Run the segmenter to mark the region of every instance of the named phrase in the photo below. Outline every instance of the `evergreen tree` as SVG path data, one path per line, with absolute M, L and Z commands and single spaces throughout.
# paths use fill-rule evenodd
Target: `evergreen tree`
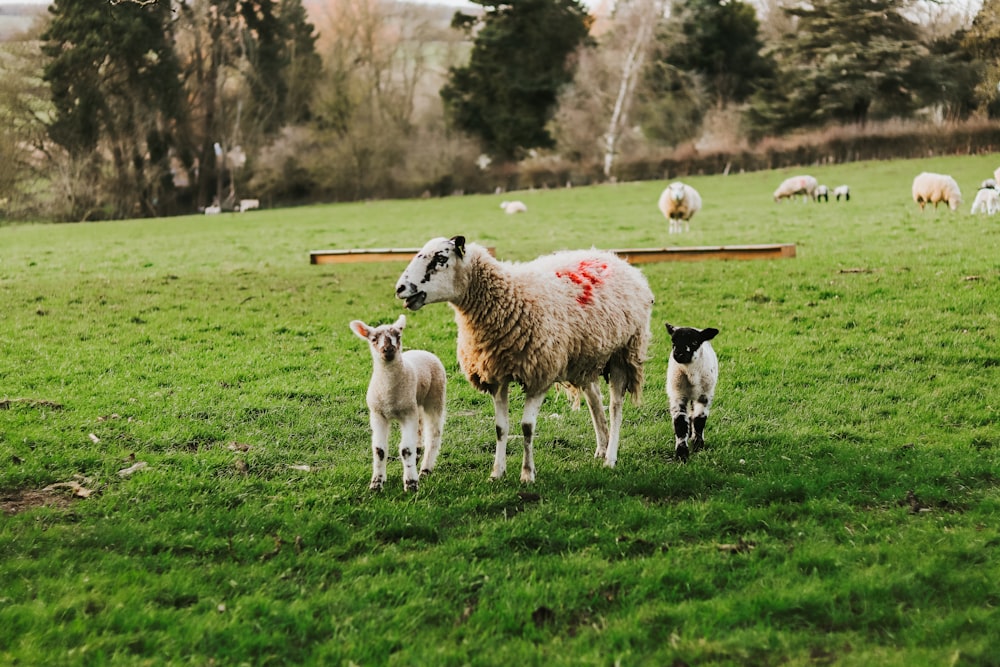
M 591 19 L 578 0 L 474 0 L 487 10 L 480 19 L 457 12 L 452 25 L 470 31 L 478 27 L 468 65 L 450 69 L 448 81 L 440 92 L 451 119 L 457 127 L 481 139 L 488 153 L 503 160 L 518 159 L 528 149 L 553 147 L 554 141 L 546 126 L 555 111 L 559 90 L 573 79 L 573 67 L 569 56 L 587 39 Z
M 173 141 L 172 128 L 181 112 L 178 68 L 172 46 L 169 3 L 113 5 L 75 0 L 55 0 L 50 7 L 51 23 L 43 35 L 43 52 L 49 59 L 42 78 L 50 86 L 55 112 L 49 127 L 50 137 L 76 158 L 93 159 L 95 179 L 105 155 L 110 155 L 113 177 L 108 189 L 111 216 L 158 215 L 172 187 L 167 156 Z

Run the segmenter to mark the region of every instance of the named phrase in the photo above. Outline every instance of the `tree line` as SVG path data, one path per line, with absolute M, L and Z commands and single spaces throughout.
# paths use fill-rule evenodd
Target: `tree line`
M 712 139 L 739 149 L 763 140 L 835 126 L 863 126 L 892 119 L 921 119 L 937 124 L 1000 117 L 1000 0 L 985 0 L 974 17 L 923 0 L 771 0 L 756 6 L 736 0 L 618 0 L 611 15 L 595 17 L 577 0 L 475 0 L 475 12 L 383 0 L 342 0 L 306 9 L 301 0 L 152 0 L 105 2 L 53 1 L 36 31 L 4 44 L 0 58 L 0 217 L 75 220 L 164 216 L 199 211 L 212 204 L 230 210 L 244 197 L 260 198 L 270 205 L 486 190 L 508 173 L 553 161 L 579 166 L 607 180 L 627 172 L 622 161 Z

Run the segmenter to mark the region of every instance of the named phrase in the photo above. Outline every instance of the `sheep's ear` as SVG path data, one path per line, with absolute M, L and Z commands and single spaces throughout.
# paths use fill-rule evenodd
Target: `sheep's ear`
M 405 314 L 401 314 L 394 324 L 393 326 L 396 328 L 403 329 L 406 325 L 406 318 Z
M 463 258 L 465 251 L 465 244 L 466 240 L 464 236 L 459 235 L 452 237 L 451 241 L 454 245 L 456 254 L 459 259 Z
M 719 330 L 715 328 L 706 328 L 701 331 L 701 337 L 703 342 L 708 341 L 714 338 L 719 334 Z
M 669 323 L 665 323 L 665 327 L 670 335 L 672 336 L 676 328 Z
M 370 329 L 365 323 L 359 320 L 353 320 L 350 324 L 351 330 L 359 337 L 367 340 L 369 335 Z

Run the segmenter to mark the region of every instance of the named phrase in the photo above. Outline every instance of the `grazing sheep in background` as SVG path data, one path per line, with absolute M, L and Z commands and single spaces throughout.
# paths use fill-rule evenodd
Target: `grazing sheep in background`
M 998 185 L 996 179 L 990 178 L 981 182 L 980 189 L 986 188 L 990 188 L 997 189 Z
M 956 211 L 961 203 L 961 192 L 954 178 L 948 175 L 927 172 L 923 172 L 914 178 L 912 189 L 913 198 L 923 211 L 926 204 L 933 203 L 936 209 L 939 202 L 946 202 L 952 211 Z
M 691 186 L 678 181 L 672 183 L 662 192 L 658 202 L 658 208 L 669 221 L 669 234 L 682 232 L 682 222 L 685 230 L 689 230 L 689 220 L 701 209 L 702 201 L 698 192 Z
M 821 200 L 825 202 L 829 202 L 829 188 L 825 185 L 817 185 L 815 192 L 815 199 L 817 202 Z
M 778 186 L 773 195 L 775 202 L 779 202 L 783 199 L 790 198 L 800 194 L 804 196 L 804 200 L 807 198 L 815 200 L 815 191 L 818 185 L 817 179 L 811 176 L 805 175 L 789 177 Z
M 212 215 L 221 214 L 222 210 L 220 206 L 216 205 L 205 206 L 204 213 L 206 215 Z
M 259 209 L 260 205 L 259 199 L 241 199 L 238 206 L 237 211 L 242 212 L 255 209 Z
M 535 481 L 533 453 L 536 419 L 547 391 L 555 382 L 564 382 L 582 391 L 590 411 L 597 441 L 596 458 L 603 458 L 606 467 L 613 467 L 617 460 L 625 392 L 629 392 L 638 404 L 643 386 L 643 366 L 649 341 L 653 295 L 642 272 L 614 254 L 596 249 L 559 252 L 525 263 L 499 262 L 483 247 L 457 236 L 430 240 L 405 269 L 396 285 L 396 295 L 414 312 L 428 303 L 449 302 L 454 310 L 458 330 L 457 355 L 464 374 L 474 387 L 491 395 L 495 408 L 496 449 L 491 478 L 498 479 L 506 472 L 506 450 L 509 427 L 509 384 L 521 384 L 525 397 L 521 428 L 525 442 L 520 481 Z M 610 389 L 610 431 L 605 416 L 599 377 L 607 378 Z
M 406 323 L 405 315 L 401 315 L 395 323 L 372 328 L 359 320 L 353 320 L 349 326 L 356 335 L 368 341 L 373 359 L 373 370 L 366 397 L 372 434 L 373 473 L 370 485 L 370 490 L 380 490 L 386 480 L 386 461 L 391 421 L 399 421 L 401 436 L 399 452 L 403 467 L 403 483 L 406 491 L 418 491 L 418 478 L 416 464 L 418 444 L 422 430 L 424 450 L 419 476 L 427 476 L 434 468 L 439 454 L 445 417 L 446 397 L 446 373 L 443 365 L 435 354 L 421 350 L 402 351 L 402 331 Z
M 514 214 L 528 211 L 526 205 L 520 201 L 503 201 L 499 206 L 508 214 Z
M 710 342 L 719 332 L 716 328 L 699 329 L 687 327 L 675 327 L 666 322 L 666 328 L 672 339 L 672 349 L 668 365 L 666 387 L 675 436 L 675 456 L 686 463 L 689 455 L 689 439 L 691 444 L 690 453 L 704 446 L 704 431 L 718 378 L 718 358 Z
M 993 215 L 1000 211 L 1000 192 L 996 189 L 987 187 L 979 189 L 975 198 L 971 211 L 972 214 L 983 212 L 989 215 Z
M 842 195 L 846 201 L 850 201 L 850 191 L 848 185 L 841 185 L 834 188 L 833 193 L 837 201 L 840 201 Z

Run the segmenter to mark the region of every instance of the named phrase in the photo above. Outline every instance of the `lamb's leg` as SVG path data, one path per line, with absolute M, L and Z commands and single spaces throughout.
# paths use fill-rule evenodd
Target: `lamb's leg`
M 496 442 L 495 459 L 490 479 L 499 480 L 506 472 L 506 450 L 509 428 L 509 404 L 508 383 L 501 383 L 493 395 L 494 408 L 495 412 Z
M 525 483 L 535 482 L 535 466 L 533 458 L 533 441 L 538 415 L 545 396 L 545 391 L 537 395 L 526 396 L 521 423 L 524 440 L 524 447 L 520 480 Z
M 705 397 L 701 397 L 695 402 L 692 417 L 692 424 L 693 438 L 691 444 L 691 449 L 692 453 L 698 451 L 704 447 L 704 431 L 709 413 L 710 404 Z
M 390 422 L 381 415 L 374 413 L 370 413 L 370 423 L 372 435 L 373 472 L 369 489 L 375 491 L 381 490 L 386 479 L 386 462 Z
M 670 411 L 673 423 L 675 438 L 675 456 L 683 462 L 687 462 L 689 454 L 688 441 L 688 437 L 689 427 L 687 415 L 687 407 L 685 402 L 671 400 L 670 405 Z
M 403 484 L 406 491 L 418 491 L 417 456 L 417 449 L 419 442 L 419 420 L 415 412 L 401 420 L 400 428 L 401 432 L 401 438 L 399 450 L 400 457 L 403 467 Z
M 425 412 L 423 418 L 423 429 L 424 454 L 419 476 L 424 477 L 433 471 L 439 454 L 442 438 L 444 415 L 443 411 L 438 413 L 432 412 Z
M 607 423 L 605 418 L 602 394 L 599 382 L 596 381 L 583 388 L 584 396 L 591 415 L 592 421 L 596 436 L 597 446 L 594 457 L 600 459 L 604 459 L 607 451 L 608 437 Z
M 623 410 L 626 378 L 624 372 L 620 369 L 612 368 L 609 377 L 609 410 L 610 424 L 607 451 L 605 457 L 605 467 L 614 467 L 617 462 L 621 428 L 623 419 Z

